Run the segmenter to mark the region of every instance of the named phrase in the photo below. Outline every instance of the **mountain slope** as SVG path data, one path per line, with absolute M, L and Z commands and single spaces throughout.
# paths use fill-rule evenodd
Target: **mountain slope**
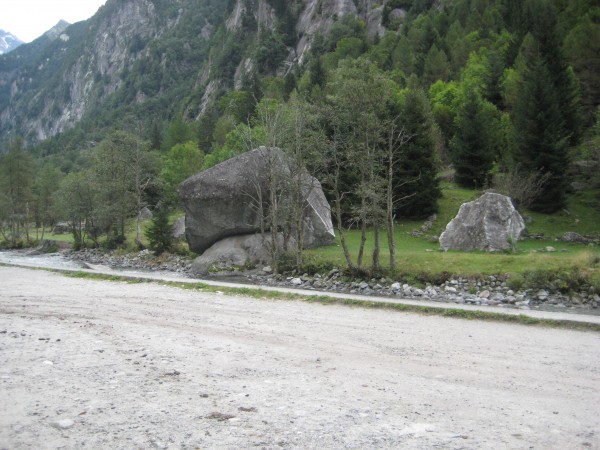
M 53 39 L 45 36 L 0 59 L 0 142 L 21 134 L 30 143 L 42 141 L 78 125 L 89 132 L 126 120 L 163 120 L 182 113 L 188 118 L 199 118 L 221 94 L 235 86 L 239 88 L 254 74 L 285 74 L 295 64 L 302 64 L 314 38 L 319 35 L 326 35 L 339 17 L 349 14 L 361 17 L 372 35 L 380 33 L 382 7 L 369 0 L 299 0 L 292 2 L 277 0 L 182 0 L 175 2 L 160 0 L 109 0 L 92 19 L 69 26 Z
M 8 53 L 24 43 L 14 35 L 4 30 L 0 30 L 0 55 Z

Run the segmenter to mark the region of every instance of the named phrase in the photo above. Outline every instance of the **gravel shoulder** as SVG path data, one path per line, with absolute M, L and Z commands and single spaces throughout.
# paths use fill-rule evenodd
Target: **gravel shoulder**
M 463 449 L 506 448 L 600 448 L 598 406 L 600 402 L 600 334 L 444 318 L 340 306 L 264 300 L 180 290 L 156 284 L 131 284 L 68 278 L 58 274 L 15 267 L 0 267 L 0 448 L 15 449 L 40 448 L 436 448 Z

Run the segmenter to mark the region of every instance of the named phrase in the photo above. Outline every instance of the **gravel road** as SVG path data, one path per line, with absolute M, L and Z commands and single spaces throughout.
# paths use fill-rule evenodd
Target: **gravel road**
M 154 284 L 131 284 L 68 278 L 58 274 L 13 267 L 0 267 L 0 448 L 12 449 L 249 448 L 332 448 L 555 449 L 600 448 L 600 334 L 416 315 L 387 311 L 198 293 Z

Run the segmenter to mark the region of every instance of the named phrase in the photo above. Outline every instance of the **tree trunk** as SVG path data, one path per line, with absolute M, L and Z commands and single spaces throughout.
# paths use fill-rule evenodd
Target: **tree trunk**
M 386 220 L 387 236 L 389 252 L 389 263 L 390 273 L 392 276 L 395 274 L 396 268 L 395 258 L 396 254 L 394 230 L 394 215 L 393 211 L 394 207 L 393 188 L 394 151 L 393 140 L 393 129 L 390 135 L 388 154 L 388 169 L 387 178 L 386 207 Z
M 364 217 L 364 213 L 361 213 L 361 239 L 357 261 L 357 266 L 362 268 L 364 252 L 365 245 L 367 238 L 367 224 L 366 217 Z M 363 209 L 364 207 L 364 200 L 363 202 Z
M 136 243 L 139 249 L 143 248 L 143 245 L 141 241 L 141 224 L 140 215 L 139 212 L 136 221 Z
M 374 228 L 374 247 L 372 255 L 372 273 L 375 274 L 380 271 L 380 246 L 381 248 L 380 239 L 380 235 L 379 224 L 375 221 Z
M 342 247 L 347 264 L 350 270 L 353 272 L 355 271 L 355 267 L 353 263 L 351 255 L 345 238 L 342 221 L 341 202 L 341 197 L 336 185 L 334 189 L 335 203 L 335 210 L 337 230 L 339 234 Z

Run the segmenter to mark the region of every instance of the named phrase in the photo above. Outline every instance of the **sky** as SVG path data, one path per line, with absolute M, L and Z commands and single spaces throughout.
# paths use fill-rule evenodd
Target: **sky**
M 72 24 L 91 17 L 107 0 L 0 0 L 0 29 L 11 33 L 24 42 L 30 42 L 40 36 L 54 26 L 62 19 Z

